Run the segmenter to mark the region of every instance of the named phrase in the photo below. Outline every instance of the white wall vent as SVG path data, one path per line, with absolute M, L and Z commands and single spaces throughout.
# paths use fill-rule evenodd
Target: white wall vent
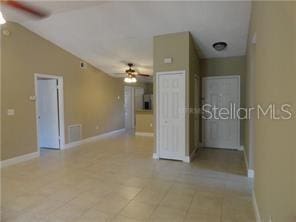
M 76 125 L 72 125 L 68 126 L 68 133 L 69 143 L 81 140 L 81 124 L 74 124 Z
M 80 63 L 80 68 L 83 69 L 87 69 L 87 63 L 82 61 Z

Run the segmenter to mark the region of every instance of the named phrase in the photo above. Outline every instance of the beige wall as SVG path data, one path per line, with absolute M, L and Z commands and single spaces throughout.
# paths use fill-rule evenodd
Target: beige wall
M 255 94 L 256 96 L 255 87 L 255 77 L 256 55 L 256 39 L 255 26 L 254 22 L 256 18 L 255 17 L 256 13 L 253 9 L 249 29 L 248 40 L 247 44 L 246 65 L 246 79 L 245 77 L 246 82 L 245 86 L 246 88 L 245 95 L 245 101 L 246 107 L 255 107 L 256 103 L 255 102 Z M 256 134 L 255 129 L 255 122 L 256 114 L 252 112 L 250 119 L 245 120 L 244 131 L 244 136 L 245 140 L 244 147 L 248 163 L 248 169 L 254 169 L 254 161 L 255 139 Z
M 64 79 L 64 99 L 66 142 L 68 141 L 67 134 L 67 127 L 72 124 L 82 124 L 82 137 L 85 138 L 94 136 L 101 133 L 119 129 L 124 127 L 123 102 L 123 88 L 122 79 L 113 78 L 99 70 L 89 65 L 87 70 L 80 70 L 79 65 L 80 59 L 76 57 L 18 25 L 13 23 L 9 23 L 2 27 L 9 30 L 11 34 L 9 37 L 2 36 L 2 64 L 1 68 L 2 76 L 2 83 L 1 87 L 2 93 L 2 128 L 2 160 L 37 151 L 37 147 L 35 109 L 35 102 L 30 101 L 29 96 L 35 95 L 34 88 L 34 73 L 61 75 Z M 7 116 L 6 111 L 10 108 L 15 109 L 15 116 Z M 100 127 L 96 131 L 96 126 Z M 119 101 L 116 97 L 120 96 Z
M 202 77 L 211 76 L 217 76 L 234 75 L 238 75 L 240 76 L 241 86 L 240 85 L 241 91 L 240 89 L 241 97 L 240 99 L 241 107 L 245 107 L 245 103 L 246 91 L 245 89 L 246 85 L 246 80 L 245 76 L 246 70 L 246 65 L 245 56 L 240 56 L 236 57 L 218 58 L 205 59 L 201 59 L 201 72 Z M 244 145 L 244 136 L 245 126 L 244 128 L 245 121 L 241 119 L 240 130 L 240 141 L 241 145 Z
M 147 111 L 137 111 L 136 114 L 136 130 L 134 131 L 138 132 L 153 133 L 154 131 L 153 121 L 154 122 L 153 112 Z
M 180 33 L 175 33 L 157 36 L 154 37 L 154 73 L 158 72 L 167 71 L 174 71 L 185 70 L 187 73 L 189 70 L 189 40 L 190 32 L 182 32 Z M 162 59 L 170 57 L 173 58 L 173 63 L 169 64 L 165 64 Z
M 194 108 L 194 83 L 193 79 L 195 74 L 199 74 L 199 61 L 195 45 L 191 36 L 190 32 L 183 32 L 177 33 L 167 34 L 159 36 L 154 37 L 154 75 L 158 72 L 169 71 L 176 71 L 185 70 L 186 74 L 186 108 Z M 196 134 L 194 126 L 193 116 L 191 113 L 188 122 L 188 127 L 186 127 L 186 131 L 188 147 L 185 153 L 188 157 L 194 149 L 194 137 L 200 135 L 197 132 Z M 169 64 L 166 64 L 163 62 L 164 58 L 173 58 L 173 63 Z M 155 92 L 154 94 L 154 102 L 155 100 Z
M 296 74 L 296 45 L 296 2 L 253 2 L 252 31 L 256 33 L 256 46 L 255 55 L 250 54 L 250 47 L 248 51 L 249 56 L 255 58 L 255 103 L 265 106 L 270 103 L 281 104 L 290 103 L 295 111 L 296 105 L 296 95 L 295 90 Z M 255 139 L 255 160 L 254 164 L 255 174 L 255 180 L 254 189 L 262 221 L 268 221 L 269 217 L 272 216 L 272 221 L 279 222 L 291 222 L 296 220 L 296 186 L 295 182 L 296 174 L 296 155 L 295 151 L 296 143 L 295 137 L 296 127 L 295 119 L 291 120 L 272 120 L 267 117 L 263 117 L 255 121 L 256 138 Z M 247 91 L 252 89 L 248 86 Z
M 144 92 L 146 94 L 153 94 L 153 83 L 145 83 Z
M 200 81 L 201 77 L 200 70 L 200 61 L 197 50 L 196 45 L 191 35 L 190 34 L 189 45 L 189 89 L 190 87 L 189 96 L 189 106 L 195 112 L 190 112 L 189 120 L 190 136 L 189 134 L 190 140 L 190 149 L 189 153 L 191 153 L 196 149 L 199 147 L 200 135 L 200 116 L 198 112 L 197 111 L 199 107 L 200 109 L 200 86 L 201 88 Z

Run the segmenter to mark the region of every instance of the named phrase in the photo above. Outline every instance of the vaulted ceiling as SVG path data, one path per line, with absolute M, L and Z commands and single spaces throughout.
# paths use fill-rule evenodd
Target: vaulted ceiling
M 153 68 L 153 36 L 162 34 L 186 31 L 190 31 L 194 38 L 196 45 L 200 48 L 201 56 L 205 58 L 237 56 L 245 55 L 251 7 L 251 2 L 242 1 L 220 2 L 203 1 L 199 2 L 117 2 L 112 1 L 106 2 L 89 2 L 85 1 L 77 2 L 66 1 L 68 2 L 31 2 L 31 4 L 50 11 L 51 15 L 47 19 L 36 20 L 17 11 L 5 8 L 1 9 L 6 19 L 17 22 L 34 32 L 109 74 L 123 72 L 126 68 L 125 63 L 133 62 L 137 65 L 140 72 L 152 74 Z M 218 53 L 212 48 L 212 44 L 217 41 L 224 41 L 228 43 L 227 50 Z

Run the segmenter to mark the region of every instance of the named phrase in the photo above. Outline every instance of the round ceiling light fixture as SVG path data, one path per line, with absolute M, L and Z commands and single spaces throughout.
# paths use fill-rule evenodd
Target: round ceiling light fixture
M 213 44 L 213 48 L 218 51 L 222 51 L 223 50 L 227 47 L 227 43 L 225 42 L 216 42 Z
M 136 83 L 137 81 L 137 79 L 136 78 L 132 76 L 127 76 L 129 77 L 125 77 L 124 80 L 125 83 Z

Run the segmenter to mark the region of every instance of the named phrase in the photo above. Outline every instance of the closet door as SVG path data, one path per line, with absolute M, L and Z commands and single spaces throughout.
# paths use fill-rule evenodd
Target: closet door
M 180 160 L 184 160 L 186 144 L 185 143 L 185 73 L 169 73 L 167 74 L 163 73 L 158 75 L 157 81 L 158 87 L 157 94 L 158 98 L 157 113 L 157 142 L 158 154 L 160 158 Z

